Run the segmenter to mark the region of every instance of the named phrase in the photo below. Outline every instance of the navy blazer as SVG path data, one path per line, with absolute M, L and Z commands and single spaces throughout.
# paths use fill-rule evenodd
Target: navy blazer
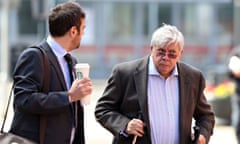
M 71 106 L 68 95 L 67 88 L 61 68 L 57 58 L 47 43 L 43 42 L 40 46 L 45 50 L 48 56 L 50 65 L 50 79 L 48 80 L 49 84 L 49 92 L 47 93 L 42 92 L 45 69 L 42 53 L 38 49 L 34 48 L 27 48 L 20 56 L 15 68 L 14 75 L 14 116 L 10 130 L 10 132 L 14 133 L 21 136 L 28 138 L 37 142 L 39 142 L 39 128 L 40 122 L 39 122 L 41 114 L 47 115 L 45 135 L 45 144 L 68 144 L 70 141 L 71 134 L 73 122 L 73 114 Z M 84 144 L 83 116 L 83 109 L 78 101 L 78 126 L 76 136 L 74 143 L 80 144 Z
M 151 137 L 149 120 L 147 96 L 148 74 L 148 57 L 143 57 L 145 58 L 119 64 L 115 66 L 102 96 L 97 103 L 95 111 L 96 120 L 104 127 L 110 131 L 114 136 L 113 144 L 131 144 L 133 136 L 124 137 L 121 133 L 126 127 L 129 121 L 133 118 L 137 118 L 140 112 L 142 119 L 146 124 L 144 136 L 137 139 L 137 144 L 151 144 Z M 205 81 L 203 76 L 200 71 L 190 66 L 178 61 L 177 66 L 179 74 L 179 111 L 179 127 L 180 125 L 179 133 L 180 139 L 179 144 L 191 144 L 191 132 L 192 118 L 196 119 L 196 123 L 200 128 L 200 133 L 204 135 L 208 141 L 213 132 L 214 122 L 214 114 L 211 109 L 204 96 L 203 91 L 205 87 Z

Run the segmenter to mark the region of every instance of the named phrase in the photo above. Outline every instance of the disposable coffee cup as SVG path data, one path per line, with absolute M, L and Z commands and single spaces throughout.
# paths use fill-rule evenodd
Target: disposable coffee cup
M 89 73 L 90 67 L 88 63 L 79 63 L 75 65 L 75 71 L 77 80 L 78 79 L 82 79 L 84 77 L 89 77 Z
M 240 71 L 240 61 L 239 57 L 235 56 L 232 56 L 230 59 L 229 65 L 228 65 L 230 70 L 231 70 L 236 73 L 239 73 Z
M 90 67 L 88 63 L 79 63 L 77 64 L 76 64 L 74 68 L 75 68 L 76 79 L 82 79 L 84 77 L 89 77 L 89 75 Z M 81 104 L 84 105 L 88 105 L 90 104 L 91 96 L 92 95 L 88 95 L 84 97 L 81 99 Z

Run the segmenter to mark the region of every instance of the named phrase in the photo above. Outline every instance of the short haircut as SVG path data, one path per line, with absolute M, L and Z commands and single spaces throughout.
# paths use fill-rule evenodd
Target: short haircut
M 184 43 L 184 37 L 182 33 L 174 26 L 167 24 L 162 24 L 164 25 L 159 28 L 153 33 L 150 45 L 154 47 L 162 47 L 162 48 L 171 43 L 177 43 L 179 46 L 181 51 L 182 49 L 183 51 Z
M 48 22 L 49 26 L 49 31 L 51 35 L 57 37 L 65 35 L 71 28 L 71 27 L 76 26 L 79 32 L 80 30 L 81 22 L 82 21 L 80 20 L 85 18 L 85 14 L 80 5 L 81 4 L 79 4 L 75 2 L 70 2 L 70 1 L 68 2 L 59 4 L 55 7 L 51 9 L 49 16 Z

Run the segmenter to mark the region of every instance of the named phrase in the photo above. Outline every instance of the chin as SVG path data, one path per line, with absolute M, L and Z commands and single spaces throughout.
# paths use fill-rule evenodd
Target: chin
M 77 45 L 75 49 L 79 49 L 80 47 L 80 43 L 78 46 Z

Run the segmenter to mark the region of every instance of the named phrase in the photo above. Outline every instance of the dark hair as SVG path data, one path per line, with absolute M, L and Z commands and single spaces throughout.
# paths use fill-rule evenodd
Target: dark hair
M 60 4 L 59 4 L 51 10 L 48 21 L 49 27 L 49 31 L 52 36 L 63 36 L 71 27 L 76 26 L 78 30 L 79 31 L 80 31 L 81 19 L 83 19 L 85 18 L 85 14 L 84 12 L 78 3 L 74 2 L 68 2 Z

